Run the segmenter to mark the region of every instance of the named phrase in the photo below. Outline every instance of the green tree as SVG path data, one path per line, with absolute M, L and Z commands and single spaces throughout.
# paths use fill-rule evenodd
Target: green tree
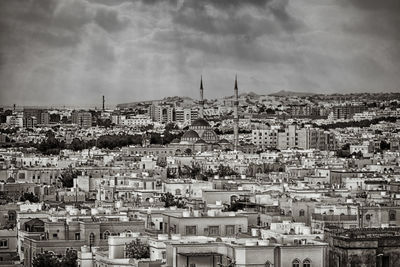
M 126 257 L 129 258 L 139 259 L 148 258 L 150 257 L 150 253 L 149 246 L 141 242 L 141 240 L 137 238 L 138 239 L 134 240 L 126 245 Z

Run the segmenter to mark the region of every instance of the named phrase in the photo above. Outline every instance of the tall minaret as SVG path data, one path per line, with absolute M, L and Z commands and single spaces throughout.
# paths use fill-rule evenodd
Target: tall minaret
M 237 74 L 235 78 L 234 95 L 235 99 L 234 100 L 234 151 L 237 151 L 239 144 L 239 123 L 238 108 L 239 104 L 238 95 Z
M 204 116 L 204 91 L 202 79 L 202 75 L 201 77 L 200 88 L 200 99 L 199 103 L 200 107 L 199 114 L 199 118 L 203 118 Z

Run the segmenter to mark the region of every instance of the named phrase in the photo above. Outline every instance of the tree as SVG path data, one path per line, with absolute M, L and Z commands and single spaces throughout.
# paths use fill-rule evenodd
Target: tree
M 134 240 L 126 245 L 126 257 L 129 258 L 139 259 L 148 258 L 150 257 L 150 253 L 149 246 L 142 243 L 140 239 L 138 238 L 135 240 Z
M 156 162 L 157 166 L 164 168 L 167 166 L 167 162 L 165 157 L 158 157 Z
M 384 140 L 382 140 L 380 144 L 380 148 L 382 151 L 387 150 L 391 149 L 390 148 L 390 143 L 389 143 Z
M 165 207 L 168 207 L 175 206 L 178 208 L 185 208 L 186 206 L 185 202 L 184 201 L 181 196 L 178 198 L 173 195 L 169 192 L 168 192 L 161 196 L 161 201 L 165 203 Z
M 161 201 L 165 203 L 165 207 L 167 207 L 174 206 L 175 204 L 175 200 L 173 195 L 169 192 L 168 192 L 164 194 L 163 194 L 161 198 Z
M 37 256 L 33 259 L 32 266 L 35 267 L 55 267 L 59 265 L 59 260 L 54 253 L 51 253 L 47 251 L 44 252 L 36 255 Z
M 83 142 L 78 138 L 74 138 L 71 143 L 70 146 L 70 147 L 73 151 L 77 151 L 81 150 L 85 148 L 85 146 L 84 142 Z
M 196 179 L 200 176 L 201 170 L 200 165 L 198 164 L 192 163 L 192 165 L 191 166 L 185 165 L 184 166 L 183 174 L 191 178 L 192 179 Z
M 72 168 L 72 166 L 70 166 L 62 172 L 59 178 L 59 179 L 63 185 L 63 187 L 65 187 L 69 188 L 73 187 L 73 179 L 78 177 L 79 171 L 75 169 Z
M 218 168 L 217 172 L 220 177 L 230 176 L 233 175 L 237 175 L 239 174 L 235 171 L 229 166 L 225 166 L 221 164 L 220 164 Z
M 28 200 L 28 201 L 32 203 L 36 203 L 39 202 L 39 198 L 34 194 L 30 192 L 30 193 L 25 192 L 20 198 L 21 199 L 19 200 L 24 202 Z
M 73 249 L 68 249 L 67 248 L 66 255 L 62 257 L 61 262 L 61 267 L 77 267 L 77 251 Z
M 37 256 L 33 259 L 32 266 L 35 267 L 76 267 L 77 265 L 77 254 L 76 250 L 71 249 L 67 249 L 66 251 L 66 255 L 60 256 L 58 256 L 53 253 L 46 251 L 42 253 L 35 255 Z

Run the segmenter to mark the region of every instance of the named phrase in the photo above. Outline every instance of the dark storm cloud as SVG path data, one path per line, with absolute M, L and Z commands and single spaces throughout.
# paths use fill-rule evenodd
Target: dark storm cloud
M 141 99 L 151 99 L 174 95 L 196 96 L 199 75 L 203 74 L 207 82 L 206 97 L 224 96 L 232 93 L 232 77 L 238 72 L 240 79 L 241 90 L 267 93 L 282 89 L 321 92 L 350 92 L 366 90 L 398 90 L 400 82 L 399 68 L 400 56 L 399 32 L 400 9 L 398 0 L 377 1 L 372 0 L 160 0 L 0 0 L 0 103 L 36 104 L 57 103 L 91 104 L 99 100 L 99 95 L 107 95 L 110 102 L 124 102 Z
M 217 1 L 207 0 L 203 1 L 189 0 L 184 2 L 180 9 L 176 13 L 174 18 L 175 22 L 184 26 L 207 33 L 221 35 L 228 34 L 245 35 L 251 38 L 266 34 L 275 34 L 284 29 L 292 31 L 302 24 L 294 20 L 286 11 L 287 1 L 257 0 L 259 1 Z M 253 8 L 245 12 L 241 12 L 245 8 Z M 218 12 L 213 12 L 209 7 L 215 8 Z

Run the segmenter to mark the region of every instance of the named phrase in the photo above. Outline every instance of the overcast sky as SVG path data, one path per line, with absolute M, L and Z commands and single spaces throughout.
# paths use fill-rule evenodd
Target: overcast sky
M 281 90 L 304 91 L 321 93 L 380 92 L 400 92 L 400 0 L 164 0 L 0 0 L 0 104 L 37 105 L 72 104 L 76 105 L 101 103 L 101 95 L 105 95 L 108 102 L 115 103 L 154 99 L 173 95 L 198 97 L 199 77 L 203 74 L 206 98 L 214 98 L 233 94 L 234 74 L 239 74 L 239 91 L 266 94 Z

